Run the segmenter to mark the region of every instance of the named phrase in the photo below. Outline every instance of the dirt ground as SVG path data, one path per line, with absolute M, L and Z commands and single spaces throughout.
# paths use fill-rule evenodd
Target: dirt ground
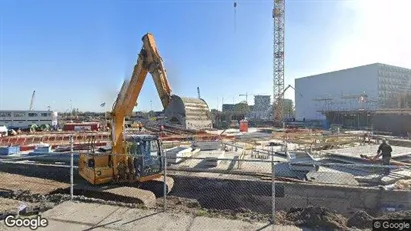
M 319 228 L 317 227 L 326 228 L 329 230 L 339 230 L 347 228 L 347 218 L 333 211 L 330 211 L 325 208 L 315 207 L 308 207 L 306 208 L 293 208 L 288 211 L 280 211 L 276 212 L 275 223 L 285 225 L 292 225 Z M 207 209 L 201 208 L 200 203 L 193 199 L 181 198 L 179 197 L 167 196 L 167 209 L 176 212 L 190 213 L 199 216 L 217 217 L 221 218 L 236 219 L 251 222 L 268 222 L 272 219 L 270 214 L 265 214 L 257 213 L 245 208 L 239 208 L 235 210 L 227 210 Z M 163 205 L 163 199 L 158 199 L 157 204 L 160 209 Z
M 22 190 L 27 190 L 34 194 L 40 194 L 44 195 L 56 190 L 60 188 L 66 188 L 70 186 L 69 184 L 59 182 L 45 179 L 24 176 L 15 174 L 11 174 L 2 172 L 0 172 L 0 189 L 15 190 L 17 189 Z
M 347 220 L 347 226 L 351 227 L 362 228 L 368 228 L 372 227 L 372 220 L 375 219 L 364 211 L 357 211 L 352 217 Z
M 325 208 L 319 207 L 308 207 L 304 208 L 291 208 L 288 212 L 283 212 L 281 217 L 279 223 L 284 224 L 292 224 L 298 226 L 310 227 L 317 228 L 326 228 L 327 230 L 331 230 L 346 229 L 346 223 L 347 219 L 343 216 L 334 211 L 331 211 Z
M 15 214 L 23 204 L 26 208 L 20 211 L 20 214 L 29 214 L 38 213 L 49 209 L 62 202 L 70 199 L 69 195 L 58 193 L 57 189 L 70 187 L 68 184 L 37 178 L 5 173 L 0 172 L 0 221 L 6 214 Z M 402 218 L 411 219 L 411 211 L 396 212 L 377 217 L 372 216 L 363 211 L 359 211 L 349 218 L 343 216 L 334 211 L 319 207 L 308 207 L 304 208 L 292 208 L 287 211 L 276 211 L 275 224 L 302 226 L 300 227 L 323 228 L 330 230 L 344 230 L 355 227 L 359 229 L 371 228 L 372 219 L 379 218 L 401 219 Z M 195 199 L 189 199 L 181 197 L 171 196 L 167 196 L 166 205 L 168 211 L 179 213 L 188 213 L 197 216 L 219 217 L 220 218 L 235 219 L 252 222 L 267 222 L 271 220 L 270 214 L 265 214 L 252 211 L 246 208 L 240 208 L 228 210 L 202 208 L 200 203 Z M 130 207 L 138 207 L 142 205 L 115 201 L 107 201 L 99 199 L 82 196 L 75 196 L 74 199 L 80 201 L 85 202 L 107 204 Z M 163 198 L 158 198 L 156 203 L 158 211 L 163 209 Z

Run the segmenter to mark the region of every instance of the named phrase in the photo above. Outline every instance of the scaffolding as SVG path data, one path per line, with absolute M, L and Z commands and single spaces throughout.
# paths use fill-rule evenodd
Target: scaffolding
M 355 129 L 359 129 L 359 128 L 368 130 L 372 129 L 372 116 L 374 112 L 378 109 L 378 99 L 374 99 L 370 98 L 366 92 L 361 92 L 357 94 L 342 94 L 338 97 L 332 98 L 331 96 L 325 97 L 319 97 L 312 100 L 316 102 L 316 111 L 322 115 L 326 117 L 331 126 L 338 126 L 344 128 Z

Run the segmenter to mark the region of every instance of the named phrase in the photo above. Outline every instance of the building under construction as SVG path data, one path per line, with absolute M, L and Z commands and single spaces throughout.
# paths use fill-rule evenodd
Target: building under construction
M 367 65 L 296 79 L 295 82 L 296 92 L 295 99 L 297 119 L 316 120 L 326 120 L 330 124 L 336 124 L 344 128 L 359 129 L 369 128 L 386 130 L 379 121 L 384 121 L 386 116 L 385 111 L 389 110 L 392 117 L 395 113 L 394 109 L 405 108 L 409 108 L 411 85 L 411 70 L 404 68 L 378 63 Z M 404 132 L 398 130 L 399 134 Z M 396 119 L 399 121 L 403 119 Z M 399 124 L 400 127 L 404 126 Z

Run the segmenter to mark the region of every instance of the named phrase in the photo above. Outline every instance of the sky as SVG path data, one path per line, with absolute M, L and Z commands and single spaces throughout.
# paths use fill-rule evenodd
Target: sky
M 33 109 L 40 110 L 49 108 L 62 112 L 77 108 L 81 111 L 99 111 L 110 110 L 123 81 L 130 77 L 142 44 L 141 37 L 148 32 L 153 33 L 167 72 L 173 94 L 188 97 L 197 97 L 197 87 L 200 87 L 201 96 L 211 108 L 221 108 L 222 103 L 231 103 L 246 100 L 241 94 L 249 93 L 248 102 L 253 105 L 253 94 L 273 94 L 273 21 L 272 16 L 273 0 L 238 0 L 236 9 L 233 0 L 82 0 L 59 1 L 47 0 L 1 0 L 0 5 L 0 110 L 25 110 L 29 108 L 32 91 L 36 91 Z M 411 0 L 391 0 L 389 4 L 382 0 L 336 0 L 332 1 L 286 0 L 285 59 L 285 86 L 294 84 L 294 79 L 315 74 L 378 62 L 411 68 L 411 33 L 409 29 Z M 152 79 L 148 76 L 138 100 L 138 105 L 134 110 L 163 110 Z M 289 88 L 284 97 L 294 99 L 294 90 Z M 100 106 L 105 101 L 106 107 Z

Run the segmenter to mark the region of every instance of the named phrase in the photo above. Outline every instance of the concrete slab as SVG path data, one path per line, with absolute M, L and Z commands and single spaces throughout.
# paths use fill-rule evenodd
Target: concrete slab
M 92 227 L 91 225 L 73 223 L 63 222 L 61 221 L 49 220 L 49 225 L 46 227 L 42 227 L 35 230 L 44 231 L 53 231 L 57 230 L 62 231 L 84 230 L 86 230 Z M 8 230 L 27 231 L 31 230 L 30 228 L 26 228 L 20 227 L 21 228 L 16 227 L 10 228 L 12 227 L 7 227 L 4 223 L 4 221 L 0 221 L 0 230 Z
M 200 148 L 200 150 L 204 151 L 215 150 L 220 149 L 222 145 L 221 141 L 198 141 L 194 144 L 196 148 Z
M 192 148 L 187 147 L 183 147 L 179 146 L 181 147 L 176 147 L 166 150 L 166 156 L 168 157 L 167 161 L 169 162 L 167 163 L 175 164 L 179 163 L 183 160 L 182 157 L 191 157 L 192 155 Z M 197 153 L 199 151 L 198 149 Z
M 69 201 L 61 204 L 54 208 L 43 213 L 43 216 L 47 218 L 57 219 L 60 221 L 66 221 L 91 224 L 96 224 L 104 219 L 110 215 L 114 212 L 120 208 L 118 207 L 108 205 L 92 204 L 82 203 L 78 203 Z
M 319 183 L 330 184 L 351 185 L 355 186 L 359 185 L 359 184 L 352 174 L 341 172 L 311 172 L 307 173 L 307 179 L 312 182 Z
M 329 150 L 326 151 L 327 154 L 332 155 L 346 157 L 357 159 L 363 159 L 359 156 L 362 155 L 368 155 L 368 156 L 372 155 L 372 156 L 376 155 L 379 145 L 369 145 L 365 146 L 360 146 L 341 149 Z M 392 146 L 393 151 L 392 154 L 392 158 L 394 159 L 399 157 L 406 156 L 411 154 L 411 148 L 407 147 L 396 146 Z
M 122 230 L 127 230 L 134 231 L 138 226 L 138 230 L 164 230 L 170 231 L 187 230 L 189 227 L 193 219 L 193 217 L 185 214 L 167 213 L 151 211 L 147 210 L 135 209 L 129 209 L 125 211 L 122 209 L 112 214 L 97 225 L 99 227 L 103 227 L 111 229 Z
M 290 169 L 296 171 L 316 171 L 316 168 L 314 164 L 316 163 L 316 162 L 312 156 L 307 152 L 301 152 L 289 151 L 291 152 L 286 152 L 288 161 L 289 161 Z
M 204 164 L 199 164 L 204 160 L 200 159 L 187 159 L 178 164 L 172 165 L 168 167 L 169 170 L 184 169 L 201 169 L 201 171 L 216 170 L 233 171 L 231 170 L 248 172 L 265 173 L 271 173 L 271 159 L 266 159 L 258 160 L 260 162 L 252 162 L 246 160 L 257 160 L 251 157 L 250 155 L 246 155 L 244 159 L 246 161 L 241 161 L 240 159 L 241 152 L 227 151 L 224 154 L 224 159 L 233 159 L 231 160 L 223 160 L 219 163 L 217 167 L 212 167 L 204 168 Z M 206 157 L 208 152 L 200 151 L 197 157 Z M 274 160 L 282 162 L 287 160 L 285 158 L 275 156 Z M 240 161 L 240 168 L 237 167 Z
M 201 153 L 198 157 L 200 158 L 204 158 L 204 160 L 202 160 L 200 164 L 203 163 L 204 166 L 211 167 L 218 167 L 218 166 L 221 162 L 220 158 L 221 159 L 224 159 L 225 157 L 225 151 L 221 150 L 214 150 L 212 151 L 206 151 Z
M 376 174 L 372 174 L 365 176 L 358 176 L 355 178 L 359 181 L 369 183 L 374 183 L 384 185 L 389 185 L 394 183 L 398 181 L 399 180 L 406 179 L 410 179 L 411 177 L 411 172 L 407 169 L 396 169 L 391 171 L 389 175 Z
M 199 230 L 228 231 L 235 230 L 239 231 L 262 230 L 288 230 L 292 231 L 297 230 L 302 230 L 296 227 L 292 227 L 282 226 L 284 227 L 277 226 L 273 227 L 271 224 L 261 223 L 250 223 L 237 220 L 229 220 L 217 218 L 201 217 L 197 217 L 191 225 L 189 230 Z
M 37 229 L 40 230 L 107 230 L 139 230 L 144 231 L 159 230 L 170 231 L 205 230 L 299 230 L 303 230 L 294 226 L 273 226 L 269 224 L 261 223 L 251 223 L 243 221 L 218 218 L 201 217 L 201 216 L 194 217 L 191 215 L 183 213 L 157 212 L 152 210 L 134 209 L 108 205 L 103 205 L 87 203 L 72 202 L 68 201 L 63 203 L 48 211 L 42 214 L 42 217 L 49 220 L 49 227 Z M 11 230 L 3 224 L 5 223 L 0 223 L 0 230 Z M 12 230 L 30 230 L 29 229 L 14 229 Z

